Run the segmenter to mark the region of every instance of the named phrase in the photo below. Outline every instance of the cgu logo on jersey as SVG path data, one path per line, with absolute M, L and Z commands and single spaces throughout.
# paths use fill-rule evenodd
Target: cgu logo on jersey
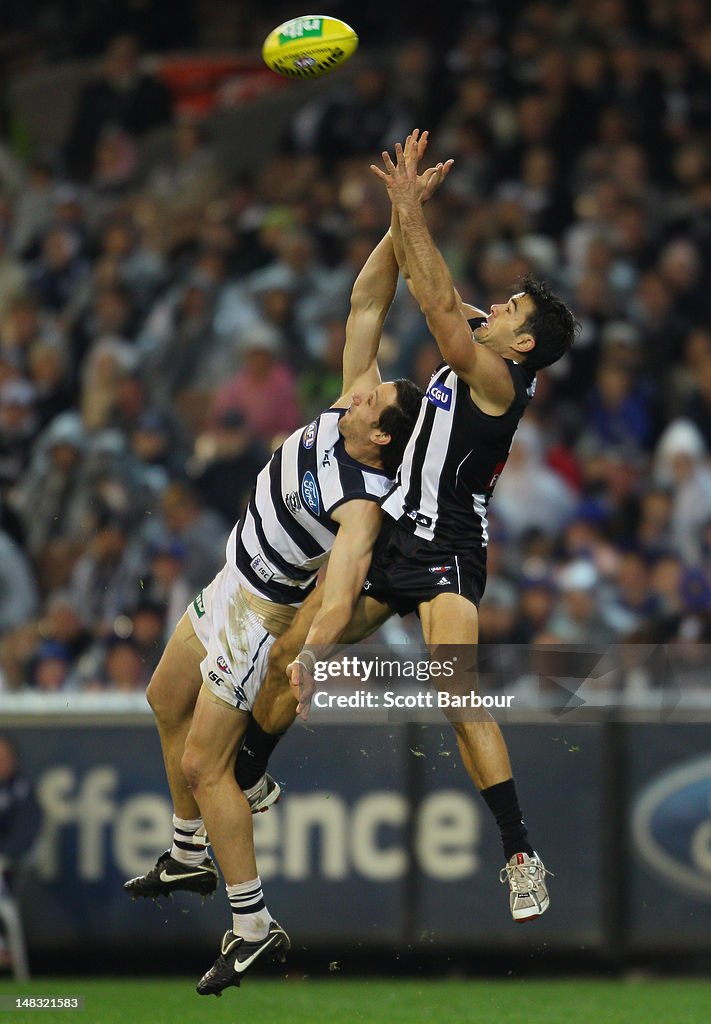
M 313 421 L 305 428 L 302 437 L 302 445 L 307 450 L 311 449 L 315 443 L 317 431 L 317 421 Z
M 633 807 L 631 821 L 631 832 L 637 854 L 650 869 L 673 887 L 689 895 L 711 902 L 711 756 L 706 755 L 685 762 L 663 774 L 642 790 Z
M 301 486 L 301 494 L 305 503 L 314 515 L 318 516 L 320 513 L 320 501 L 318 487 L 317 483 L 312 473 L 308 471 L 303 478 Z
M 452 389 L 440 383 L 434 382 L 428 386 L 426 393 L 427 399 L 434 405 L 447 411 L 451 410 L 452 398 Z

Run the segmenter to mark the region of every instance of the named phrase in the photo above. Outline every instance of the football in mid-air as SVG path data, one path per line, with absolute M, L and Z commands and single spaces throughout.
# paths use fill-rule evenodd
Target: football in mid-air
M 270 69 L 283 76 L 290 78 L 312 79 L 326 75 L 341 65 L 352 56 L 358 46 L 358 36 L 352 28 L 341 20 L 329 16 L 315 15 L 307 15 L 287 21 L 276 28 L 265 39 L 262 50 L 263 59 Z

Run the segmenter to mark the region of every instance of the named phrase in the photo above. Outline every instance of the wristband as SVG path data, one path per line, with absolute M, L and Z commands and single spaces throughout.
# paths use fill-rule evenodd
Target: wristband
M 315 665 L 317 660 L 311 651 L 303 649 L 295 659 L 295 662 L 308 671 L 312 676 L 314 671 Z M 305 657 L 311 658 L 311 665 L 305 664 L 301 659 Z

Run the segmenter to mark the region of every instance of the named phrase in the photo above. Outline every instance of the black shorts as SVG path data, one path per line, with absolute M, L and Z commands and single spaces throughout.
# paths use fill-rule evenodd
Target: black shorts
M 362 593 L 389 605 L 394 611 L 403 616 L 417 609 L 420 604 L 431 600 L 443 593 L 458 593 L 478 607 L 486 585 L 486 548 L 476 549 L 461 553 L 449 552 L 402 529 L 387 515 L 375 545 L 371 564 Z

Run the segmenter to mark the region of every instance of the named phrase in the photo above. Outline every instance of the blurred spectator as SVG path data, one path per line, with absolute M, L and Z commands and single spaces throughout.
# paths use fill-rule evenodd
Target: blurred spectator
M 85 85 L 79 97 L 66 147 L 67 160 L 72 173 L 84 181 L 89 177 L 102 129 L 118 127 L 135 137 L 140 137 L 151 129 L 169 123 L 171 119 L 171 100 L 167 89 L 157 80 L 140 69 L 137 39 L 129 35 L 119 35 L 112 40 L 106 52 L 100 74 Z
M 28 367 L 30 383 L 35 387 L 37 416 L 40 429 L 45 427 L 60 414 L 69 410 L 76 400 L 75 390 L 70 381 L 69 369 L 65 349 L 58 344 L 46 342 L 36 342 L 29 353 Z
M 161 503 L 167 537 L 160 538 L 158 544 L 167 540 L 180 542 L 184 550 L 183 573 L 194 594 L 206 586 L 224 563 L 228 526 L 218 514 L 204 507 L 204 502 L 194 486 L 188 483 L 175 480 L 162 495 Z
M 711 450 L 711 354 L 697 367 L 696 382 L 696 388 L 682 413 L 682 415 L 696 425 L 704 440 L 707 450 Z
M 412 126 L 410 112 L 393 95 L 389 88 L 389 75 L 386 69 L 371 63 L 360 67 L 350 90 L 332 98 L 315 100 L 290 122 L 287 146 L 297 152 L 315 155 L 325 162 L 360 155 L 376 154 L 387 148 L 391 148 L 395 141 L 405 137 Z
M 655 617 L 659 609 L 659 601 L 650 589 L 650 566 L 643 553 L 636 551 L 629 551 L 622 554 L 617 565 L 614 590 L 612 600 L 606 605 L 606 617 L 613 627 L 618 636 L 623 637 L 634 632 L 646 622 Z
M 36 585 L 30 566 L 21 549 L 5 532 L 0 530 L 0 635 L 15 629 L 31 618 L 35 613 L 38 598 Z
M 299 376 L 299 399 L 304 415 L 304 419 L 311 419 L 316 417 L 339 397 L 342 387 L 342 360 L 345 341 L 345 322 L 343 318 L 328 320 L 324 328 L 324 345 L 320 360 L 310 362 Z
M 589 397 L 587 424 L 580 442 L 583 448 L 598 449 L 622 448 L 628 455 L 648 448 L 651 441 L 651 418 L 648 404 L 636 385 L 635 376 L 623 365 L 616 361 L 604 360 L 599 367 L 595 385 Z
M 589 642 L 600 644 L 611 642 L 614 637 L 613 630 L 603 616 L 600 592 L 600 580 L 597 570 L 590 562 L 579 560 L 565 565 L 559 574 L 557 582 L 560 592 L 560 602 L 549 623 L 549 629 L 561 643 L 578 644 Z
M 52 693 L 73 688 L 73 683 L 71 669 L 71 659 L 67 650 L 61 645 L 53 641 L 44 641 L 39 647 L 29 667 L 29 676 L 34 689 L 43 693 Z
M 545 576 L 531 576 L 523 579 L 521 599 L 519 627 L 519 638 L 522 643 L 533 643 L 536 637 L 545 631 L 555 606 L 556 594 L 555 586 L 552 580 Z
M 126 693 L 139 692 L 145 690 L 151 674 L 146 665 L 137 646 L 133 640 L 126 640 L 120 639 L 110 643 L 106 653 L 103 670 L 103 686 L 109 690 Z
M 161 604 L 149 601 L 144 598 L 132 612 L 130 626 L 130 638 L 136 652 L 141 660 L 146 685 L 161 658 L 164 647 L 164 631 L 166 610 Z
M 90 645 L 92 637 L 82 620 L 77 606 L 68 591 L 55 589 L 47 601 L 44 614 L 37 624 L 37 630 L 39 637 L 43 638 L 45 643 L 53 645 L 50 649 L 53 653 L 66 659 L 71 664 L 75 663 Z
M 19 298 L 26 289 L 27 271 L 22 261 L 12 254 L 9 243 L 8 231 L 0 226 L 0 322 L 4 318 L 14 301 Z
M 30 281 L 33 292 L 46 308 L 54 312 L 62 312 L 68 304 L 73 293 L 89 270 L 80 250 L 77 240 L 66 228 L 55 227 L 44 236 L 40 255 L 31 268 Z
M 500 479 L 497 483 L 493 503 L 497 514 L 506 528 L 514 537 L 518 537 L 527 529 L 535 527 L 549 533 L 556 533 L 572 510 L 574 502 L 573 491 L 560 476 L 545 465 L 543 454 L 543 441 L 539 428 L 531 421 L 522 421 L 517 432 L 508 461 Z
M 268 461 L 268 453 L 265 447 L 253 439 L 241 412 L 225 411 L 218 416 L 214 427 L 197 438 L 194 455 L 190 462 L 189 468 L 195 485 L 205 503 L 217 512 L 226 523 L 232 524 L 241 516 L 257 475 Z
M 127 520 L 107 514 L 98 522 L 96 533 L 85 552 L 81 555 L 73 569 L 70 586 L 71 598 L 85 626 L 101 637 L 109 635 L 116 619 L 121 613 L 136 606 L 140 598 L 140 579 L 142 571 L 142 562 L 136 549 L 129 543 Z
M 82 474 L 83 458 L 87 443 L 85 434 L 77 417 L 69 413 L 54 420 L 42 439 L 41 451 L 36 448 L 33 461 L 16 492 L 16 504 L 23 523 L 27 550 L 39 565 L 49 554 L 46 547 L 56 540 L 78 540 L 88 525 L 85 518 L 88 514 L 87 501 Z
M 670 424 L 659 439 L 655 454 L 655 474 L 658 481 L 664 486 L 672 486 L 674 495 L 671 522 L 672 538 L 677 549 L 688 562 L 698 561 L 701 548 L 700 528 L 711 518 L 711 468 L 706 460 L 707 451 L 702 437 L 697 428 L 688 420 L 678 419 Z
M 28 381 L 19 378 L 9 381 L 0 387 L 0 495 L 6 498 L 10 491 L 20 480 L 29 463 L 30 452 L 39 424 L 36 412 L 36 391 Z
M 146 600 L 164 609 L 164 619 L 163 642 L 166 643 L 195 593 L 183 573 L 183 565 L 187 552 L 184 544 L 177 540 L 169 540 L 152 545 L 149 555 L 149 570 L 144 582 L 144 592 Z
M 213 152 L 208 143 L 204 125 L 196 120 L 183 120 L 173 128 L 172 152 L 169 159 L 158 164 L 152 171 L 147 184 L 147 192 L 157 203 L 157 222 L 156 227 L 162 251 L 170 251 L 194 236 L 200 229 L 206 204 L 219 193 L 223 184 L 223 175 Z
M 84 675 L 81 681 L 81 689 L 86 692 L 116 692 L 129 694 L 144 691 L 150 678 L 138 647 L 132 638 L 113 635 L 94 651 L 95 666 L 88 674 L 84 665 Z
M 22 187 L 15 202 L 14 217 L 12 229 L 12 246 L 14 251 L 24 257 L 32 253 L 34 247 L 51 222 L 54 209 L 55 183 L 51 166 L 43 161 L 33 161 L 26 170 Z
M 516 615 L 518 603 L 516 588 L 505 579 L 496 577 L 487 581 L 486 595 L 482 601 L 479 611 L 479 640 L 480 644 L 499 643 L 509 643 L 516 642 Z
M 669 490 L 658 488 L 648 490 L 642 497 L 639 512 L 639 518 L 636 529 L 636 538 L 642 550 L 649 556 L 654 556 L 666 553 L 672 548 L 671 525 L 672 503 L 672 496 Z
M 204 362 L 210 359 L 215 341 L 214 322 L 216 293 L 213 283 L 197 273 L 189 278 L 183 287 L 174 291 L 165 302 L 155 307 L 142 333 L 140 344 L 143 351 L 142 372 L 145 378 L 151 380 L 153 393 L 158 404 L 168 406 L 174 402 L 195 383 Z
M 679 614 L 683 604 L 681 588 L 684 571 L 683 563 L 679 557 L 673 554 L 667 554 L 659 557 L 653 566 L 650 583 L 650 590 L 657 603 L 660 614 L 667 616 Z
M 299 426 L 302 418 L 298 403 L 294 375 L 281 359 L 281 347 L 278 336 L 273 328 L 256 325 L 246 331 L 239 341 L 239 350 L 244 360 L 243 367 L 217 391 L 213 408 L 213 420 L 228 412 L 235 412 L 242 415 L 250 431 L 270 448 L 275 437 L 289 433 Z

